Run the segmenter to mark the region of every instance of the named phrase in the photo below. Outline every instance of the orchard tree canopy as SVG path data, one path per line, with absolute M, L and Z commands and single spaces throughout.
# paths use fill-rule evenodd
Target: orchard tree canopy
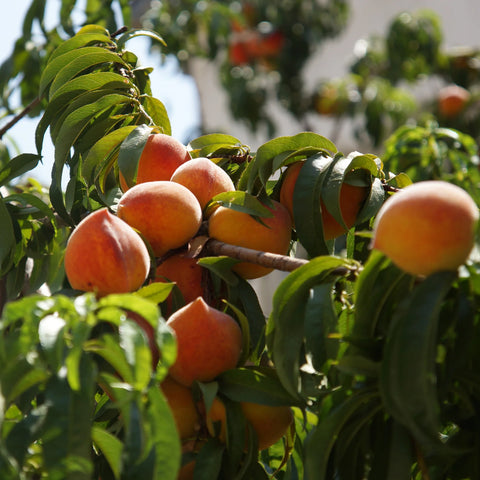
M 0 170 L 0 479 L 123 479 L 354 480 L 451 480 L 479 478 L 480 264 L 478 254 L 479 193 L 478 146 L 468 132 L 442 126 L 433 120 L 420 126 L 402 125 L 384 144 L 385 155 L 340 151 L 333 140 L 310 130 L 268 139 L 254 151 L 232 132 L 209 133 L 182 143 L 172 137 L 168 111 L 151 93 L 150 69 L 143 68 L 128 41 L 143 34 L 164 48 L 169 31 L 119 28 L 109 3 L 89 1 L 81 28 L 70 23 L 75 2 L 63 2 L 61 30 L 42 30 L 45 2 L 34 1 L 25 22 L 24 37 L 2 69 L 6 130 L 24 117 L 15 115 L 7 93 L 17 82 L 31 114 L 39 116 L 35 137 L 36 151 L 13 155 L 3 147 Z M 276 269 L 287 272 L 271 297 L 271 313 L 265 314 L 251 281 Z M 50 185 L 44 186 L 29 177 L 40 160 L 46 134 L 55 147 Z M 44 38 L 44 45 L 32 44 L 34 24 Z M 237 20 L 238 13 L 228 7 L 226 17 Z

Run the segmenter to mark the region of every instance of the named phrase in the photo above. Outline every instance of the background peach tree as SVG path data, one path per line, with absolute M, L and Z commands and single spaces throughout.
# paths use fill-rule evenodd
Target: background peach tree
M 205 262 L 228 302 L 246 319 L 244 330 L 249 333 L 248 365 L 223 373 L 213 385 L 198 385 L 201 395 L 210 395 L 213 388 L 232 401 L 249 400 L 274 405 L 292 405 L 296 414 L 295 427 L 283 441 L 263 453 L 210 439 L 198 453 L 196 478 L 242 478 L 315 479 L 476 478 L 478 471 L 478 313 L 479 279 L 477 263 L 470 263 L 456 273 L 441 272 L 421 281 L 402 272 L 381 254 L 368 249 L 372 219 L 387 197 L 411 181 L 395 167 L 411 154 L 420 160 L 411 166 L 411 177 L 426 175 L 414 137 L 426 133 L 412 128 L 399 158 L 397 149 L 389 150 L 385 163 L 376 155 L 338 152 L 333 141 L 311 132 L 271 139 L 253 151 L 232 135 L 212 134 L 190 140 L 193 155 L 224 159 L 222 165 L 234 180 L 240 195 L 229 205 L 262 217 L 254 199 L 278 198 L 281 180 L 272 180 L 296 159 L 306 161 L 294 199 L 296 223 L 292 248 L 301 243 L 308 259 L 290 273 L 273 294 L 271 314 L 266 319 L 251 285 L 231 274 L 224 257 L 209 253 Z M 138 155 L 138 146 L 126 140 L 148 126 L 170 134 L 168 115 L 162 103 L 151 96 L 148 71 L 138 66 L 136 55 L 126 49 L 129 38 L 142 32 L 126 31 L 113 34 L 100 25 L 87 25 L 52 51 L 38 81 L 44 111 L 37 127 L 37 152 L 11 156 L 5 149 L 2 154 L 1 244 L 2 310 L 0 346 L 0 470 L 3 478 L 176 478 L 182 454 L 172 415 L 158 386 L 175 358 L 175 339 L 159 312 L 172 286 L 145 287 L 134 293 L 97 298 L 71 290 L 63 274 L 62 257 L 67 236 L 85 215 L 118 200 L 118 158 L 125 150 Z M 324 240 L 319 203 L 321 196 L 335 216 L 340 217 L 339 189 L 350 174 L 369 192 L 355 227 L 338 242 Z M 433 170 L 473 192 L 478 172 L 475 143 L 468 135 L 449 129 L 435 132 L 434 138 L 451 161 L 448 170 Z M 56 149 L 49 190 L 23 176 L 40 161 L 43 139 L 48 128 Z M 155 328 L 155 338 L 162 354 L 158 368 L 152 369 L 148 341 L 140 328 L 125 315 L 126 310 L 140 314 Z M 389 140 L 391 145 L 404 139 L 402 130 Z M 242 424 L 238 418 L 230 424 L 234 433 Z M 61 182 L 64 171 L 69 175 L 66 189 Z M 103 391 L 115 391 L 115 402 Z M 265 369 L 265 359 L 273 369 Z

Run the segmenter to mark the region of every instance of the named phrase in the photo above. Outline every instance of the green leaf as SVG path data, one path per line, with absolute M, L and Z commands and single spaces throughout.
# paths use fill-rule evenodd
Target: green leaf
M 96 31 L 90 31 L 83 33 L 79 32 L 72 37 L 66 40 L 53 51 L 49 58 L 49 62 L 62 55 L 69 52 L 91 44 L 97 44 L 114 45 L 114 43 L 108 35 L 108 31 L 101 27 Z
M 5 205 L 4 201 L 0 196 L 0 230 L 2 233 L 0 236 L 0 264 L 2 272 L 2 276 L 8 270 L 12 259 L 16 242 L 12 219 Z
M 135 294 L 152 302 L 158 304 L 163 302 L 167 299 L 171 292 L 174 286 L 174 283 L 160 282 L 153 282 L 153 283 L 146 285 L 135 292 Z
M 214 196 L 206 207 L 206 210 L 212 206 L 219 205 L 257 217 L 272 217 L 273 213 L 261 203 L 258 198 L 244 191 L 233 191 L 231 192 L 224 192 Z
M 273 309 L 269 319 L 267 334 L 267 342 L 280 379 L 285 388 L 293 396 L 299 399 L 300 385 L 301 354 L 304 348 L 305 326 L 305 315 L 306 307 L 311 287 L 325 283 L 331 283 L 334 279 L 349 274 L 356 267 L 356 263 L 346 259 L 328 256 L 314 258 L 309 262 L 290 273 L 280 284 L 275 292 L 273 299 Z
M 154 97 L 148 95 L 142 97 L 142 103 L 143 107 L 149 118 L 153 123 L 163 134 L 170 135 L 172 134 L 172 131 L 169 117 L 165 105 L 161 101 Z
M 213 145 L 222 145 L 220 146 L 229 145 L 239 145 L 241 144 L 240 140 L 232 136 L 224 134 L 215 133 L 201 136 L 194 139 L 189 142 L 190 146 L 195 150 L 204 148 L 205 147 Z
M 64 68 L 70 67 L 68 76 L 62 75 L 63 81 L 57 86 L 60 87 L 69 80 L 85 69 L 100 63 L 106 63 L 115 62 L 124 63 L 117 54 L 111 52 L 101 47 L 93 46 L 91 47 L 86 47 L 69 51 L 49 61 L 42 74 L 40 81 L 39 94 L 42 95 L 50 84 Z M 49 93 L 54 94 L 53 91 Z
M 14 179 L 25 173 L 30 171 L 34 169 L 38 164 L 41 159 L 41 155 L 23 153 L 11 159 L 0 171 L 0 186 L 5 185 L 9 183 Z
M 139 160 L 149 136 L 152 132 L 152 127 L 145 125 L 140 125 L 135 128 L 124 140 L 121 144 L 118 157 L 118 162 L 119 170 L 126 182 L 128 187 L 135 186 Z
M 328 415 L 322 418 L 305 441 L 305 461 L 304 465 L 305 469 L 306 477 L 313 480 L 328 480 L 327 472 L 330 456 L 337 440 L 342 430 L 351 417 L 355 415 L 358 410 L 362 409 L 368 404 L 373 401 L 378 401 L 378 390 L 365 389 L 348 398 L 330 411 Z
M 126 43 L 131 39 L 137 37 L 144 36 L 142 37 L 147 37 L 160 43 L 161 45 L 166 46 L 166 43 L 162 37 L 155 32 L 151 30 L 139 29 L 133 29 L 128 31 L 116 39 L 116 43 L 118 48 L 123 48 Z
M 95 445 L 104 455 L 111 469 L 115 479 L 118 480 L 121 478 L 122 457 L 123 444 L 118 437 L 114 435 L 102 428 L 96 425 L 92 426 L 92 439 Z
M 104 49 L 102 52 L 92 52 L 86 53 L 85 50 L 90 47 L 87 47 L 83 49 L 75 51 L 76 55 L 69 63 L 63 66 L 56 74 L 49 88 L 49 98 L 51 98 L 59 88 L 72 79 L 86 70 L 98 65 L 105 64 L 118 64 L 128 69 L 128 66 L 119 55 Z M 66 56 L 70 54 L 68 53 L 57 58 L 53 62 L 57 60 L 61 60 Z
M 439 433 L 441 429 L 440 410 L 437 394 L 436 376 L 437 334 L 440 313 L 443 302 L 456 276 L 455 272 L 440 272 L 427 277 L 412 291 L 398 307 L 393 317 L 384 352 L 384 358 L 382 362 L 380 380 L 380 388 L 384 401 L 386 410 L 398 421 L 407 427 L 411 433 L 426 450 L 426 453 L 440 453 L 446 448 L 439 438 Z
M 94 177 L 101 166 L 109 160 L 111 156 L 117 155 L 122 141 L 137 127 L 134 125 L 122 127 L 109 133 L 96 142 L 89 150 L 84 160 L 83 169 L 83 175 L 87 182 L 91 184 L 94 182 Z
M 217 438 L 210 438 L 207 442 L 201 449 L 196 458 L 196 461 L 193 480 L 198 480 L 217 479 L 221 469 L 221 465 L 225 447 Z
M 338 334 L 338 317 L 334 307 L 332 296 L 334 282 L 330 282 L 315 286 L 311 290 L 308 299 L 305 311 L 305 348 L 306 354 L 310 356 L 313 368 L 318 371 L 324 371 L 325 365 L 329 360 L 335 360 L 339 346 L 339 339 L 330 337 L 331 334 Z
M 294 405 L 298 404 L 298 398 L 291 396 L 283 386 L 276 373 L 275 369 L 268 367 L 243 367 L 229 370 L 223 373 L 218 377 L 219 391 L 224 395 L 234 401 L 240 402 L 245 401 L 257 403 L 265 405 L 276 406 Z
M 307 251 L 310 257 L 328 254 L 332 249 L 331 241 L 327 244 L 324 238 L 322 215 L 320 204 L 323 186 L 328 172 L 339 158 L 332 159 L 321 154 L 319 155 L 313 155 L 308 158 L 300 170 L 295 186 L 293 196 L 293 213 L 298 240 Z
M 120 345 L 125 354 L 126 359 L 134 373 L 134 380 L 131 385 L 139 391 L 143 390 L 148 384 L 150 380 L 152 372 L 152 353 L 149 346 L 147 336 L 141 327 L 135 321 L 125 321 L 120 324 L 119 329 L 119 337 Z
M 353 328 L 352 335 L 359 338 L 376 338 L 378 335 L 377 329 L 378 323 L 382 317 L 383 310 L 390 305 L 396 306 L 395 298 L 398 300 L 404 297 L 413 281 L 412 277 L 406 274 L 392 264 L 392 262 L 379 251 L 373 250 L 364 266 L 355 283 L 354 299 L 355 301 L 355 320 Z
M 320 135 L 308 132 L 304 132 L 291 136 L 279 137 L 269 141 L 259 147 L 256 154 L 249 176 L 247 191 L 252 193 L 257 178 L 260 178 L 262 185 L 266 185 L 267 181 L 277 168 L 279 168 L 287 159 L 290 160 L 296 155 L 301 159 L 316 153 L 324 154 L 333 154 L 337 152 L 337 148 L 331 141 Z M 282 156 L 282 162 L 275 162 L 276 156 Z
M 181 447 L 174 418 L 170 408 L 160 389 L 154 385 L 153 388 L 149 388 L 147 393 L 148 399 L 148 403 L 145 421 L 152 431 L 152 440 L 155 450 L 155 478 L 167 480 L 175 480 L 177 477 L 177 469 L 181 462 Z M 135 477 L 138 478 L 146 478 L 144 477 Z
M 134 383 L 134 375 L 132 369 L 125 356 L 124 352 L 115 338 L 111 335 L 104 335 L 101 337 L 96 339 L 92 339 L 85 343 L 84 347 L 85 351 L 94 353 L 100 356 L 111 365 L 115 372 L 126 382 L 130 384 Z

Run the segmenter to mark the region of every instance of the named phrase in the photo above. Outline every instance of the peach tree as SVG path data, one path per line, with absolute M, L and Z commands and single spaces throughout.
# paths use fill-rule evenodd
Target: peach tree
M 239 364 L 207 382 L 196 381 L 192 387 L 195 402 L 208 410 L 217 396 L 223 400 L 226 412 L 224 437 L 218 424 L 208 427 L 205 416 L 188 444 L 180 438 L 173 411 L 160 387 L 178 357 L 177 337 L 167 323 L 169 308 L 181 309 L 184 299 L 173 282 L 149 282 L 158 260 L 152 253 L 150 275 L 138 290 L 98 296 L 94 292 L 73 290 L 65 274 L 63 260 L 68 238 L 82 220 L 103 207 L 114 213 L 122 193 L 118 175 L 133 175 L 150 133 L 172 134 L 166 107 L 151 94 L 149 74 L 126 44 L 137 34 L 164 41 L 153 32 L 126 30 L 112 34 L 101 25 L 86 25 L 52 51 L 38 82 L 44 108 L 36 132 L 37 152 L 13 156 L 2 150 L 0 220 L 1 307 L 0 338 L 0 470 L 2 479 L 70 478 L 127 479 L 234 479 L 448 479 L 477 478 L 480 469 L 479 450 L 479 269 L 475 254 L 455 271 L 441 271 L 422 277 L 405 272 L 379 251 L 370 249 L 374 221 L 383 204 L 427 171 L 416 135 L 426 135 L 420 130 L 399 131 L 389 143 L 385 162 L 374 154 L 341 153 L 330 139 L 310 131 L 271 139 L 254 151 L 233 135 L 215 132 L 190 140 L 190 156 L 210 158 L 230 176 L 236 189 L 213 197 L 209 204 L 249 214 L 261 224 L 268 220 L 268 205 L 278 200 L 288 166 L 303 161 L 293 193 L 293 222 L 289 252 L 286 256 L 248 249 L 209 238 L 206 220 L 185 248 L 205 271 L 208 302 L 233 316 L 242 329 L 243 347 Z M 452 168 L 432 170 L 473 193 L 478 173 L 476 148 L 470 136 L 448 129 L 435 131 L 435 137 Z M 273 407 L 290 407 L 294 420 L 278 442 L 259 452 L 258 435 L 239 406 L 244 402 Z M 231 268 L 241 260 L 288 272 L 271 297 L 271 312 L 264 313 L 254 287 Z M 55 147 L 49 189 L 24 176 L 38 165 L 47 131 Z M 341 189 L 346 184 L 363 188 L 366 195 L 351 227 L 344 224 Z M 325 238 L 326 212 L 344 229 L 338 239 Z M 194 462 L 194 470 L 188 473 L 181 467 Z M 410 177 L 400 172 L 408 166 Z

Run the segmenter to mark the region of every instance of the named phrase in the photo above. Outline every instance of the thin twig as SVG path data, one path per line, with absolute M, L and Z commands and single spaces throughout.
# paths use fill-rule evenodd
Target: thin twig
M 20 112 L 11 119 L 5 126 L 0 129 L 0 139 L 2 138 L 4 134 L 24 117 L 34 108 L 40 103 L 41 99 L 40 97 L 36 97 L 35 99 Z

